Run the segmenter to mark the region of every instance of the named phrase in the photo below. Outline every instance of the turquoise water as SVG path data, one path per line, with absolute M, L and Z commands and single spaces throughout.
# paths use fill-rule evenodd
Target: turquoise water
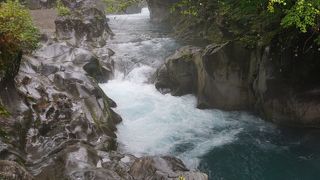
M 277 127 L 270 131 L 264 132 L 262 133 L 254 128 L 247 129 L 238 135 L 238 140 L 232 143 L 220 147 L 214 148 L 205 155 L 201 157 L 200 169 L 208 173 L 211 179 L 250 179 L 271 180 L 275 179 L 298 180 L 311 180 L 320 179 L 320 146 L 319 142 L 320 132 L 318 131 L 287 128 L 281 128 Z
M 115 79 L 101 86 L 108 96 L 117 102 L 118 106 L 115 110 L 122 116 L 123 121 L 118 127 L 117 131 L 119 147 L 122 151 L 132 153 L 137 156 L 148 155 L 173 155 L 181 158 L 190 169 L 199 169 L 207 173 L 210 179 L 245 180 L 255 179 L 260 180 L 271 180 L 320 179 L 320 142 L 320 132 L 316 130 L 305 130 L 290 128 L 281 128 L 262 120 L 258 117 L 247 112 L 226 112 L 218 110 L 202 110 L 196 109 L 196 98 L 191 95 L 180 97 L 174 97 L 168 94 L 164 95 L 158 92 L 153 85 L 148 82 L 156 70 L 164 61 L 165 57 L 173 53 L 180 45 L 158 26 L 149 23 L 149 12 L 145 8 L 141 14 L 109 16 L 110 24 L 116 35 L 109 43 L 110 47 L 117 53 L 114 57 L 117 71 Z

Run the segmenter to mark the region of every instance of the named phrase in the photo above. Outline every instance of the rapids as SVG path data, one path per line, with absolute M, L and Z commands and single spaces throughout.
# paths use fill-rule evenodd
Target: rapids
M 247 112 L 226 112 L 219 110 L 200 110 L 195 108 L 196 100 L 194 96 L 190 95 L 179 97 L 174 97 L 168 94 L 164 95 L 158 92 L 149 80 L 159 66 L 163 63 L 165 58 L 174 52 L 181 44 L 169 36 L 167 30 L 159 26 L 150 23 L 148 9 L 144 8 L 140 14 L 126 15 L 113 15 L 107 16 L 110 20 L 109 25 L 116 35 L 108 44 L 116 53 L 114 57 L 117 71 L 114 80 L 100 85 L 107 95 L 117 102 L 118 106 L 115 110 L 122 116 L 123 122 L 118 127 L 117 135 L 121 150 L 138 156 L 145 155 L 173 155 L 181 158 L 189 168 L 197 168 L 209 174 L 210 179 L 316 179 L 320 177 L 320 144 L 316 142 L 319 136 L 319 131 L 308 131 L 277 127 Z

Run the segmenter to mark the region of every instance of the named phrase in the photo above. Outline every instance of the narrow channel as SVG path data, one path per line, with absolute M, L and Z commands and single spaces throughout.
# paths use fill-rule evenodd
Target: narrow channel
M 319 133 L 310 131 L 306 132 L 292 128 L 280 128 L 247 112 L 226 112 L 219 110 L 200 110 L 196 108 L 196 99 L 191 95 L 179 97 L 174 97 L 168 94 L 164 95 L 158 92 L 150 81 L 157 68 L 164 63 L 165 58 L 181 47 L 180 43 L 168 36 L 166 29 L 150 23 L 148 9 L 144 8 L 140 14 L 126 15 L 113 15 L 107 16 L 110 20 L 109 24 L 116 35 L 109 43 L 110 48 L 115 51 L 115 57 L 116 71 L 114 80 L 100 86 L 112 99 L 117 102 L 118 106 L 115 110 L 122 116 L 123 121 L 118 127 L 118 141 L 122 151 L 132 153 L 138 156 L 145 155 L 172 155 L 181 158 L 190 169 L 199 169 L 209 174 L 210 179 L 309 179 L 320 178 L 320 152 Z

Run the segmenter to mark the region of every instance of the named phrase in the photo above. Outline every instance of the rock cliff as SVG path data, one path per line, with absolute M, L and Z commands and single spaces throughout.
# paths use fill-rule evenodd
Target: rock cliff
M 166 62 L 157 72 L 155 84 L 158 89 L 163 92 L 170 92 L 174 95 L 183 95 L 189 93 L 193 93 L 198 97 L 198 108 L 216 108 L 226 110 L 249 110 L 258 112 L 265 118 L 274 122 L 286 125 L 308 127 L 308 126 L 319 127 L 320 123 L 320 117 L 319 84 L 314 75 L 315 67 L 308 67 L 308 72 L 304 72 L 303 66 L 309 63 L 316 63 L 314 57 L 320 57 L 318 51 L 311 52 L 310 59 L 308 56 L 300 57 L 299 63 L 293 65 L 290 68 L 279 64 L 281 57 L 283 63 L 293 60 L 291 56 L 285 56 L 279 57 L 278 54 L 271 54 L 270 51 L 278 51 L 269 47 L 262 51 L 253 51 L 241 46 L 241 44 L 234 42 L 230 42 L 222 45 L 212 44 L 205 48 L 201 48 L 189 46 L 181 48 L 173 55 L 167 58 Z M 289 70 L 295 70 L 293 73 Z

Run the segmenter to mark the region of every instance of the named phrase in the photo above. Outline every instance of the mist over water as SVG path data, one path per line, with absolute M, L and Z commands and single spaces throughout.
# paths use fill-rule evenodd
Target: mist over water
M 108 17 L 110 20 L 109 24 L 116 35 L 109 43 L 110 48 L 116 52 L 114 58 L 117 69 L 115 79 L 101 86 L 108 96 L 117 102 L 118 106 L 115 110 L 122 116 L 123 121 L 118 127 L 118 141 L 122 151 L 131 153 L 137 156 L 148 155 L 173 155 L 182 159 L 189 168 L 198 168 L 209 174 L 210 179 L 315 179 L 320 178 L 320 154 L 319 131 L 307 131 L 288 128 L 280 128 L 262 120 L 255 116 L 245 112 L 226 112 L 218 110 L 200 110 L 196 108 L 196 98 L 191 95 L 179 97 L 174 97 L 169 94 L 163 95 L 156 90 L 153 84 L 148 83 L 150 78 L 159 66 L 164 63 L 164 59 L 181 46 L 178 42 L 168 36 L 166 31 L 160 27 L 149 22 L 149 12 L 145 7 L 141 14 L 125 15 L 113 15 Z

